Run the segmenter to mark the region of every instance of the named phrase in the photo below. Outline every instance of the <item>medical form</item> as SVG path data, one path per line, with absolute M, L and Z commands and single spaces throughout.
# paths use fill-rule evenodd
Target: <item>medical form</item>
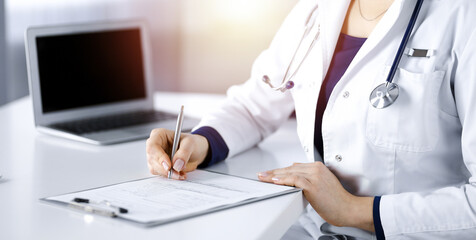
M 44 198 L 42 200 L 49 202 L 73 207 L 78 209 L 96 213 L 110 213 L 108 216 L 121 218 L 147 226 L 154 226 L 233 207 L 301 190 L 297 188 L 266 183 L 250 179 L 202 170 L 197 170 L 187 174 L 187 180 L 182 181 L 170 179 L 163 177 L 152 177 L 84 191 Z M 119 207 L 127 210 L 123 213 L 114 210 Z

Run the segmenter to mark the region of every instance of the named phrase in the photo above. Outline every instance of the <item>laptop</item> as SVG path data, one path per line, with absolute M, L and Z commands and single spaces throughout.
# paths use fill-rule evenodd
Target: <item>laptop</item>
M 27 29 L 25 36 L 25 42 L 29 84 L 33 105 L 35 125 L 38 131 L 66 138 L 99 145 L 105 145 L 147 138 L 153 128 L 175 129 L 177 115 L 154 110 L 151 53 L 148 30 L 144 21 L 129 21 L 127 22 L 103 23 L 61 26 L 35 27 Z M 191 130 L 199 121 L 195 119 L 185 118 L 183 124 L 184 131 Z

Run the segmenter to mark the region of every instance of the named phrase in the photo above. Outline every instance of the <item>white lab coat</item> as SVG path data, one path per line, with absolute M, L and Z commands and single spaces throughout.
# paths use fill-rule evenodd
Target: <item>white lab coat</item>
M 374 109 L 369 103 L 369 93 L 379 84 L 384 82 L 412 13 L 416 0 L 396 0 L 368 38 L 331 94 L 323 119 L 324 162 L 337 176 L 347 190 L 354 194 L 364 196 L 382 196 L 380 207 L 381 222 L 387 239 L 476 239 L 476 106 L 476 4 L 475 0 L 425 0 L 408 48 L 434 50 L 434 55 L 427 58 L 403 56 L 394 81 L 400 85 L 400 96 L 393 105 L 385 109 Z M 199 126 L 212 126 L 219 132 L 229 147 L 231 156 L 253 146 L 276 130 L 295 109 L 298 124 L 297 131 L 308 161 L 320 160 L 319 155 L 313 149 L 315 110 L 321 83 L 327 72 L 350 0 L 301 0 L 287 18 L 268 49 L 261 54 L 254 64 L 251 77 L 245 84 L 229 88 L 227 101 L 222 107 L 203 119 Z M 274 91 L 261 81 L 263 75 L 268 75 L 276 85 L 280 83 L 301 36 L 307 18 L 317 3 L 318 7 L 316 23 L 308 37 L 303 42 L 301 51 L 296 58 L 298 64 L 320 26 L 321 36 L 294 79 L 295 87 L 284 93 Z M 319 220 L 311 209 L 309 219 Z M 312 226 L 317 230 L 321 225 Z

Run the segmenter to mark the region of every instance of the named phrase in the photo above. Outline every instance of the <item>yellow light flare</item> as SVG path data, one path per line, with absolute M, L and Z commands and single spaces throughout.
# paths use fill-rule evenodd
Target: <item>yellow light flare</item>
M 266 7 L 265 1 L 247 0 L 216 0 L 213 5 L 215 9 L 218 18 L 227 21 L 235 23 L 245 22 L 249 22 L 255 20 L 261 14 L 265 13 L 266 10 L 265 5 Z

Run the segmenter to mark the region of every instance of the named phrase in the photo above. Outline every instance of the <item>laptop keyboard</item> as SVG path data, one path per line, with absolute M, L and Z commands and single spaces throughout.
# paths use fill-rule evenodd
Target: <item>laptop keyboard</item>
M 52 125 L 51 127 L 65 131 L 70 132 L 77 134 L 83 134 L 102 131 L 109 130 L 131 126 L 166 120 L 175 119 L 176 115 L 171 114 L 163 112 L 153 111 L 139 111 L 137 112 L 123 114 L 113 115 L 74 121 Z

